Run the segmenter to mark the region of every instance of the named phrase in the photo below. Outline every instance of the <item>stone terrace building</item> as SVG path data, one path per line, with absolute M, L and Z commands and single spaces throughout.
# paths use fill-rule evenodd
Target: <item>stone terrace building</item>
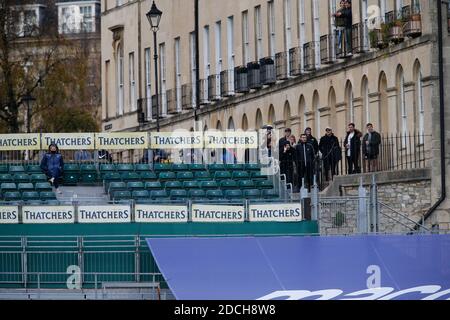
M 314 136 L 321 137 L 326 126 L 331 126 L 337 136 L 344 137 L 347 123 L 353 122 L 362 130 L 367 122 L 372 122 L 376 130 L 385 134 L 405 134 L 413 132 L 425 135 L 417 144 L 425 146 L 427 158 L 426 166 L 432 169 L 432 204 L 441 196 L 440 133 L 439 119 L 444 116 L 446 124 L 450 125 L 450 114 L 440 115 L 438 47 L 437 0 L 368 0 L 352 1 L 352 57 L 345 56 L 337 44 L 335 20 L 331 15 L 338 9 L 339 0 L 246 0 L 242 1 L 190 0 L 157 1 L 156 5 L 163 13 L 158 34 L 159 79 L 154 79 L 153 38 L 146 15 L 151 6 L 151 1 L 102 0 L 101 4 L 102 62 L 102 116 L 104 130 L 121 131 L 154 130 L 156 113 L 152 105 L 155 93 L 154 82 L 159 81 L 161 116 L 161 131 L 170 131 L 175 128 L 218 129 L 259 129 L 265 124 L 272 124 L 278 131 L 290 126 L 297 137 L 307 126 L 312 127 Z M 447 22 L 450 17 L 447 1 L 442 1 L 443 31 L 445 92 L 447 101 L 450 87 L 448 63 L 450 30 Z M 195 1 L 199 7 L 199 65 L 196 65 L 195 30 Z M 448 212 L 440 214 L 444 223 L 450 223 Z M 194 111 L 196 107 L 199 123 L 194 124 Z M 194 87 L 198 80 L 200 87 L 198 98 Z M 196 78 L 197 67 L 200 77 Z

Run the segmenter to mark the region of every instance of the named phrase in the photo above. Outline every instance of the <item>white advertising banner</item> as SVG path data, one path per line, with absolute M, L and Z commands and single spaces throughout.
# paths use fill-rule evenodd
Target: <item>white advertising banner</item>
M 162 205 L 135 205 L 135 222 L 163 223 L 164 222 L 188 222 L 188 209 L 186 206 Z
M 0 134 L 0 151 L 24 150 L 40 150 L 40 133 L 31 133 L 29 134 Z
M 85 206 L 83 205 L 78 207 L 78 223 L 116 223 L 131 222 L 131 209 L 129 205 L 89 205 Z
M 150 136 L 150 147 L 153 149 L 182 149 L 199 148 L 203 148 L 203 132 L 185 132 L 181 131 L 179 132 L 176 131 L 172 132 L 152 132 Z
M 23 223 L 36 224 L 40 224 L 49 223 L 53 224 L 66 223 L 75 223 L 75 210 L 73 206 L 22 206 L 22 217 Z
M 204 138 L 205 148 L 225 148 L 248 149 L 256 149 L 258 146 L 257 131 L 251 131 L 247 132 L 245 131 L 205 131 Z
M 94 149 L 94 133 L 42 133 L 42 149 L 48 149 L 49 145 L 55 142 L 60 150 L 79 150 L 83 149 L 90 150 Z
M 96 133 L 95 136 L 96 145 L 96 149 L 109 149 L 107 150 L 116 149 L 144 149 L 148 148 L 148 136 L 147 132 L 118 132 L 114 133 Z
M 272 204 L 250 205 L 249 208 L 249 220 L 259 222 L 266 221 L 287 222 L 302 221 L 302 211 L 300 203 L 274 203 Z
M 19 222 L 19 210 L 18 206 L 0 206 L 0 224 L 15 224 Z
M 195 222 L 244 222 L 244 206 L 222 205 L 216 205 L 192 204 L 192 221 Z

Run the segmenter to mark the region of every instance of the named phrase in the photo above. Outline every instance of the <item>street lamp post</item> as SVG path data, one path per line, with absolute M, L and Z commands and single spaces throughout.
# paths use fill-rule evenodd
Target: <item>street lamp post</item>
M 159 25 L 162 13 L 156 6 L 154 0 L 150 10 L 146 15 L 148 19 L 152 29 L 154 38 L 154 51 L 155 73 L 155 86 L 156 92 L 155 99 L 156 97 L 157 127 L 157 131 L 158 133 L 160 128 L 159 125 L 159 119 L 160 115 L 159 108 L 158 85 L 158 66 L 157 62 L 158 58 L 157 51 L 157 32 L 159 29 Z

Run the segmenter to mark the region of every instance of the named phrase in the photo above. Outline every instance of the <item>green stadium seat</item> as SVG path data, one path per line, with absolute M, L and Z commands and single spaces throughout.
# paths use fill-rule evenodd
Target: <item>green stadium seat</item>
M 181 189 L 183 186 L 182 182 L 177 180 L 173 181 L 167 181 L 165 185 L 165 188 L 168 189 Z
M 251 171 L 251 178 L 254 180 L 267 180 L 268 176 L 266 175 L 264 175 L 260 172 L 262 171 Z
M 24 192 L 22 191 L 34 191 L 35 189 L 33 183 L 29 183 L 29 182 L 27 183 L 18 183 L 17 187 L 18 191 Z
M 120 174 L 122 180 L 125 181 L 135 181 L 140 180 L 140 175 L 137 173 L 133 171 L 125 171 Z
M 60 201 L 59 201 L 55 199 L 42 200 L 41 198 L 41 203 L 51 205 L 59 205 L 61 204 Z
M 160 181 L 148 181 L 150 182 L 145 182 L 144 187 L 147 190 L 157 190 L 162 189 L 162 185 L 161 185 Z
M 116 170 L 116 168 L 114 164 L 101 164 L 100 167 L 100 172 L 102 175 L 102 176 L 108 172 L 115 172 Z
M 179 200 L 186 199 L 187 197 L 187 191 L 185 190 L 171 190 L 170 193 L 170 198 L 173 200 Z
M 97 171 L 96 166 L 93 164 L 82 164 L 80 167 L 80 172 L 81 174 L 92 173 L 96 173 Z
M 261 165 L 258 163 L 246 163 L 244 167 L 244 170 L 251 171 L 259 171 L 261 169 Z
M 122 172 L 131 172 L 129 171 L 133 172 L 135 168 L 134 168 L 133 164 L 117 164 L 117 171 Z
M 139 173 L 140 179 L 140 180 L 145 181 L 150 181 L 157 180 L 157 176 L 154 172 L 150 171 L 143 171 Z
M 85 173 L 81 175 L 80 182 L 84 183 L 85 184 L 95 184 L 97 181 L 97 173 L 93 172 L 89 173 Z
M 202 181 L 200 185 L 202 189 L 217 189 L 218 187 L 218 185 L 216 181 Z
M 25 173 L 26 171 L 24 166 L 20 165 L 14 165 L 9 167 L 9 172 L 10 174 L 21 173 Z
M 183 188 L 186 189 L 196 189 L 200 188 L 200 185 L 198 181 L 184 181 L 183 184 Z
M 42 171 L 39 165 L 27 165 L 26 170 L 27 172 L 31 174 L 36 173 L 42 173 Z
M 50 200 L 56 200 L 56 196 L 54 192 L 50 191 L 44 191 L 40 192 L 40 199 L 43 200 L 47 201 Z
M 8 166 L 6 165 L 0 165 L 0 174 L 8 173 Z
M 79 178 L 79 174 L 76 172 L 72 172 L 68 171 L 70 172 L 64 172 L 63 177 L 63 184 L 66 185 L 77 185 Z
M 170 171 L 164 171 L 159 173 L 159 180 L 163 181 L 174 180 L 176 179 L 176 176 L 174 172 Z
M 20 174 L 15 174 L 13 175 L 13 179 L 15 183 L 26 182 L 30 182 L 30 180 L 31 176 L 25 173 L 18 173 Z
M 13 182 L 13 178 L 11 174 L 0 174 L 0 183 L 2 183 Z
M 150 194 L 149 191 L 145 190 L 135 190 L 133 191 L 132 192 L 132 198 L 136 200 L 145 199 L 149 199 Z
M 257 180 L 257 185 L 259 188 L 260 189 L 273 189 L 274 187 L 273 181 L 269 180 Z
M 206 197 L 209 199 L 216 199 L 216 200 L 220 198 L 224 198 L 224 194 L 223 194 L 222 190 L 216 189 L 218 190 L 207 190 L 206 193 Z
M 154 171 L 171 171 L 172 169 L 172 164 L 170 163 L 155 163 L 154 166 Z
M 188 170 L 191 171 L 205 171 L 206 169 L 205 165 L 196 163 L 192 164 L 188 164 Z
M 172 165 L 172 170 L 175 171 L 188 171 L 189 169 L 188 165 L 186 164 L 181 163 L 177 163 Z
M 111 194 L 116 191 L 127 191 L 127 184 L 124 182 L 111 182 L 109 185 L 108 189 L 108 193 Z
M 244 170 L 245 164 L 241 163 L 236 163 L 238 164 L 233 163 L 231 164 L 226 164 L 226 170 L 235 171 Z
M 187 171 L 183 172 L 177 172 L 177 176 L 176 176 L 178 180 L 190 180 L 194 179 L 194 175 L 193 172 Z
M 194 199 L 204 199 L 206 196 L 206 194 L 204 190 L 198 189 L 190 189 L 188 195 L 189 193 L 189 198 Z
M 277 190 L 273 189 L 266 189 L 262 190 L 262 197 L 266 199 L 272 199 L 279 198 L 280 195 L 279 194 Z
M 220 185 L 221 189 L 237 189 L 239 186 L 236 180 L 227 179 L 225 180 L 220 181 Z
M 35 173 L 37 174 L 31 174 L 31 182 L 35 183 L 38 182 L 43 182 L 47 181 L 47 176 L 45 174 L 39 173 L 41 174 Z
M 35 183 L 35 190 L 40 192 L 43 191 L 52 191 L 52 187 L 49 182 L 39 182 Z
M 243 198 L 243 194 L 241 190 L 225 190 L 225 192 L 224 193 L 226 198 L 231 199 L 238 199 Z
M 214 179 L 218 180 L 231 179 L 232 175 L 231 176 L 231 172 L 227 171 L 216 171 L 214 174 Z
M 103 176 L 103 180 L 106 181 L 110 182 L 113 181 L 121 181 L 121 175 L 117 172 L 108 172 Z
M 17 191 L 17 187 L 15 183 L 7 182 L 9 183 L 1 183 L 0 186 L 0 191 L 3 195 L 6 191 L 7 192 Z
M 249 172 L 245 171 L 233 171 L 232 176 L 233 179 L 249 179 L 250 177 L 250 176 Z
M 64 172 L 79 172 L 80 170 L 80 168 L 78 164 L 74 164 L 69 163 L 65 164 L 64 165 Z
M 150 193 L 150 198 L 153 199 L 160 199 L 169 198 L 167 193 L 166 190 L 152 190 Z
M 208 170 L 212 172 L 226 170 L 226 165 L 224 164 L 217 163 L 213 164 L 209 164 L 208 166 Z
M 114 191 L 114 193 L 112 195 L 112 199 L 115 200 L 128 200 L 132 198 L 132 195 L 130 191 Z
M 146 164 L 135 164 L 134 169 L 135 167 L 135 171 L 146 171 L 144 172 L 148 171 L 152 171 L 151 166 L 152 165 Z
M 21 193 L 17 191 L 7 191 L 9 192 L 5 192 L 3 196 L 5 202 L 6 201 L 18 201 L 22 200 Z
M 39 192 L 33 191 L 24 191 L 22 194 L 22 200 L 29 202 L 29 201 L 36 200 L 40 200 L 40 197 Z
M 253 180 L 240 180 L 239 183 L 239 188 L 242 189 L 251 189 L 256 188 L 256 186 Z
M 205 171 L 196 171 L 194 174 L 194 178 L 197 180 L 209 180 L 211 179 L 210 176 L 209 172 Z
M 39 205 L 46 204 L 46 201 L 42 201 L 38 199 L 31 199 L 29 200 L 22 200 L 24 201 L 26 205 Z M 22 197 L 23 199 L 23 194 Z
M 126 186 L 127 186 L 127 189 L 131 191 L 137 190 L 141 189 L 140 190 L 144 189 L 144 183 L 140 181 L 131 181 L 133 182 L 128 182 Z
M 243 191 L 244 193 L 244 197 L 247 199 L 259 199 L 261 197 L 261 193 L 260 190 L 256 189 L 247 189 Z

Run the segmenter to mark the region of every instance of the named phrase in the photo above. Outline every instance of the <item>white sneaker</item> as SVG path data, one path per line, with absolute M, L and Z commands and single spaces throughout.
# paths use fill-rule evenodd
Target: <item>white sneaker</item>
M 62 194 L 63 193 L 59 188 L 55 190 L 57 194 Z
M 53 177 L 49 180 L 52 185 L 54 182 L 54 177 Z

